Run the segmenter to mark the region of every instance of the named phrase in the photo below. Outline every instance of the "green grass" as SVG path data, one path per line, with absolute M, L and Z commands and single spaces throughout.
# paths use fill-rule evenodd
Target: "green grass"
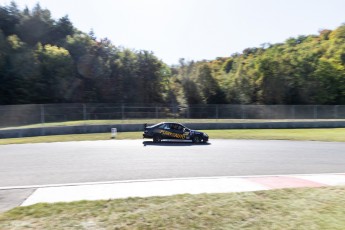
M 247 139 L 270 140 L 293 140 L 316 141 L 345 142 L 345 128 L 314 129 L 313 128 L 309 129 L 245 129 L 223 130 L 212 130 L 206 131 L 212 139 Z
M 203 130 L 210 136 L 210 140 L 212 143 L 212 139 L 246 139 L 269 140 L 294 140 L 317 141 L 345 142 L 345 128 L 334 128 L 330 129 L 244 129 L 222 130 Z M 73 141 L 102 140 L 109 140 L 111 137 L 110 133 L 102 133 L 98 134 L 82 134 L 66 135 L 44 136 L 35 137 L 17 138 L 0 139 L 0 145 L 11 144 L 38 143 L 60 142 Z M 117 140 L 126 139 L 142 139 L 142 132 L 120 132 L 116 138 Z
M 177 229 L 181 230 L 188 229 L 297 229 L 328 229 L 337 230 L 344 229 L 345 223 L 345 187 L 325 187 L 321 188 L 288 189 L 240 193 L 214 194 L 188 195 L 179 195 L 164 197 L 138 198 L 98 201 L 84 201 L 68 203 L 44 204 L 38 204 L 27 207 L 18 207 L 4 213 L 0 214 L 0 229 Z
M 57 142 L 80 141 L 85 141 L 106 140 L 110 140 L 111 136 L 110 132 L 108 133 L 104 133 L 84 134 L 80 134 L 60 135 L 44 136 L 32 137 L 16 138 L 0 139 L 0 145 L 11 144 L 15 144 L 38 143 L 46 143 Z M 142 132 L 122 132 L 117 135 L 116 139 L 118 140 L 127 139 L 138 139 L 142 138 Z

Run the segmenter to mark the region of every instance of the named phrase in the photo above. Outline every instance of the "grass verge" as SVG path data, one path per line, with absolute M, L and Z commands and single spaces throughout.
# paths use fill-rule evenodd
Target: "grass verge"
M 13 144 L 17 144 L 38 143 L 44 143 L 59 142 L 78 141 L 82 141 L 105 140 L 110 140 L 112 134 L 108 133 L 95 133 L 93 134 L 80 134 L 60 135 L 44 136 L 32 137 L 16 138 L 0 139 L 0 145 Z M 116 139 L 118 140 L 127 139 L 138 139 L 142 138 L 142 132 L 122 132 L 117 135 Z
M 345 223 L 345 187 L 326 187 L 320 188 L 287 189 L 240 193 L 214 194 L 188 195 L 178 195 L 166 197 L 136 198 L 100 201 L 84 201 L 68 203 L 44 204 L 37 204 L 32 206 L 15 208 L 7 212 L 0 214 L 0 229 L 334 229 L 344 229 Z
M 345 128 L 333 128 L 331 129 L 245 129 L 223 130 L 204 130 L 210 137 L 210 142 L 213 139 L 245 139 L 268 140 L 294 140 L 317 141 L 345 142 Z M 102 140 L 110 140 L 110 133 L 101 133 L 99 134 L 82 134 L 66 135 L 44 136 L 34 137 L 18 138 L 0 139 L 0 145 L 11 144 L 38 143 L 60 142 L 73 141 Z M 116 138 L 117 139 L 142 139 L 142 132 L 120 132 Z
M 224 130 L 211 130 L 207 131 L 212 139 L 247 139 L 270 140 L 284 140 L 319 141 L 341 142 L 345 142 L 345 128 L 336 128 L 320 129 L 316 129 L 310 128 L 312 129 L 246 129 Z

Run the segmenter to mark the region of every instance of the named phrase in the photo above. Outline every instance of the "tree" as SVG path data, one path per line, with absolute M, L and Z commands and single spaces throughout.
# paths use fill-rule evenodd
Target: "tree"
M 223 68 L 223 70 L 227 73 L 228 73 L 232 70 L 234 61 L 232 58 L 230 58 L 224 63 Z
M 314 101 L 319 104 L 334 104 L 344 102 L 344 82 L 345 76 L 344 71 L 344 67 L 340 65 L 329 59 L 321 58 L 317 67 L 317 68 L 313 74 L 313 76 L 315 83 L 315 88 Z
M 15 33 L 15 29 L 17 25 L 20 21 L 21 19 L 21 15 L 19 10 L 15 2 L 11 2 L 10 5 L 11 6 L 4 7 L 0 7 L 0 28 L 3 32 L 5 36 L 13 35 Z
M 55 103 L 68 102 L 71 100 L 73 93 L 73 87 L 72 89 L 74 79 L 73 62 L 71 57 L 68 51 L 64 48 L 50 45 L 43 46 L 39 44 L 36 50 L 36 56 L 40 69 L 40 74 L 38 79 L 36 79 L 37 82 L 35 90 L 38 92 L 39 98 L 35 98 L 40 102 L 43 103 Z
M 38 3 L 33 9 L 32 13 L 26 16 L 25 15 L 18 26 L 18 36 L 26 43 L 32 46 L 36 45 L 39 42 L 43 44 L 49 44 L 49 34 L 53 27 L 54 22 L 51 16 L 50 11 L 46 9 L 42 9 Z
M 49 32 L 47 36 L 48 37 L 47 39 L 50 44 L 60 45 L 64 45 L 64 42 L 67 36 L 75 34 L 74 33 L 74 29 L 73 25 L 70 21 L 67 15 L 58 20 L 57 22 L 54 22 L 52 27 L 51 27 Z
M 198 87 L 202 95 L 203 99 L 206 104 L 225 104 L 226 102 L 224 93 L 221 91 L 219 86 L 215 79 L 213 78 L 210 67 L 206 64 L 204 64 L 199 67 L 198 72 Z
M 140 85 L 138 91 L 140 94 L 143 103 L 160 103 L 164 102 L 165 92 L 166 94 L 168 80 L 167 78 L 169 71 L 167 67 L 159 60 L 154 56 L 152 52 L 144 51 L 140 51 L 137 55 L 138 71 L 137 75 L 138 79 Z
M 35 61 L 34 54 L 31 49 L 26 46 L 15 34 L 11 36 L 7 37 L 7 48 L 5 61 L 5 65 L 1 72 L 3 77 L 1 80 L 1 83 L 4 87 L 0 90 L 0 94 L 5 95 L 1 103 L 6 104 L 15 104 L 28 103 L 32 102 L 35 92 L 33 89 L 35 83 L 35 79 L 39 73 L 38 72 L 37 66 Z

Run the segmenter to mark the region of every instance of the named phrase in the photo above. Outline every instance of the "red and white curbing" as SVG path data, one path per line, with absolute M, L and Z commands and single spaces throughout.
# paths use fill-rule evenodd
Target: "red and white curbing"
M 276 189 L 286 188 L 315 187 L 345 185 L 345 173 L 343 174 L 318 174 L 296 175 L 243 176 L 229 177 L 193 178 L 167 179 L 129 181 L 107 182 L 89 183 L 62 185 L 50 185 L 36 189 L 34 193 L 23 202 L 22 206 L 26 206 L 44 202 L 48 203 L 61 202 L 68 202 L 82 200 L 99 200 L 135 197 L 166 196 L 180 194 L 222 193 L 254 191 Z

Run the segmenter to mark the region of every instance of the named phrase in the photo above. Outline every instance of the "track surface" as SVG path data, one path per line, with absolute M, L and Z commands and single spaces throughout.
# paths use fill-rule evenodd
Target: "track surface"
M 343 173 L 345 169 L 345 143 L 294 141 L 267 141 L 245 140 L 212 140 L 206 145 L 195 145 L 187 143 L 169 143 L 155 144 L 151 142 L 140 140 L 111 140 L 107 141 L 94 141 L 39 144 L 8 145 L 0 146 L 0 187 L 72 183 L 142 179 L 193 177 L 226 176 L 255 175 L 326 173 Z

